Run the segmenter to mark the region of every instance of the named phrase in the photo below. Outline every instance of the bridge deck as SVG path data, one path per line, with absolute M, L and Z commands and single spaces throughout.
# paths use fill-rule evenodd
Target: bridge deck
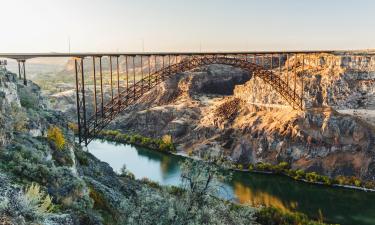
M 49 53 L 0 53 L 0 58 L 6 58 L 18 60 L 24 60 L 33 58 L 48 57 L 75 57 L 80 58 L 90 56 L 98 56 L 96 57 L 105 56 L 146 56 L 155 55 L 159 56 L 172 55 L 184 55 L 188 56 L 195 55 L 224 55 L 259 54 L 299 54 L 303 53 L 310 54 L 324 53 L 339 54 L 361 54 L 365 53 L 371 55 L 375 55 L 375 49 L 368 49 L 366 50 L 302 50 L 280 51 L 220 51 L 198 52 L 93 52 L 71 53 L 57 53 L 53 52 Z

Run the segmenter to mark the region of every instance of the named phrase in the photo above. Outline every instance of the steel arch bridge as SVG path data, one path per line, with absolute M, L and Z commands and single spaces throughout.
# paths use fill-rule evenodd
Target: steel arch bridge
M 291 106 L 295 109 L 299 110 L 303 110 L 303 99 L 301 95 L 296 92 L 296 81 L 294 78 L 294 88 L 278 75 L 272 71 L 272 64 L 270 69 L 265 69 L 264 65 L 259 65 L 255 62 L 250 62 L 247 58 L 236 56 L 205 55 L 203 56 L 193 56 L 179 59 L 175 56 L 175 63 L 171 64 L 169 59 L 168 66 L 163 65 L 160 69 L 153 71 L 149 70 L 148 76 L 142 76 L 141 80 L 135 81 L 130 86 L 127 81 L 126 87 L 123 91 L 118 92 L 117 96 L 112 96 L 108 102 L 104 103 L 102 79 L 100 81 L 100 97 L 101 103 L 97 104 L 96 91 L 94 91 L 94 98 L 95 112 L 89 117 L 87 117 L 86 109 L 84 79 L 83 58 L 75 60 L 77 92 L 77 107 L 79 131 L 79 135 L 86 144 L 89 142 L 120 113 L 125 110 L 128 106 L 132 105 L 148 91 L 166 79 L 176 74 L 192 70 L 198 67 L 214 64 L 219 64 L 228 65 L 242 69 L 261 79 L 268 84 Z M 134 71 L 134 58 L 133 56 L 133 73 Z M 127 80 L 129 76 L 127 70 Z M 148 61 L 150 66 L 150 57 Z
M 291 106 L 297 110 L 305 110 L 304 81 L 308 69 L 315 66 L 320 67 L 324 65 L 340 65 L 355 71 L 362 71 L 361 67 L 373 66 L 375 51 L 371 50 L 359 50 L 355 51 L 339 50 L 319 50 L 317 51 L 285 51 L 219 52 L 150 52 L 132 53 L 128 52 L 118 53 L 0 53 L 0 58 L 17 59 L 19 77 L 27 86 L 25 61 L 32 58 L 47 57 L 66 57 L 73 58 L 74 64 L 77 118 L 79 142 L 86 145 L 107 125 L 120 113 L 133 104 L 147 92 L 161 82 L 175 74 L 191 70 L 198 67 L 213 64 L 222 64 L 240 68 L 259 78 L 269 85 Z M 120 59 L 125 65 L 120 72 Z M 87 70 L 87 65 L 91 65 L 91 70 Z M 110 89 L 109 93 L 105 93 L 105 89 Z M 104 72 L 103 65 L 108 67 Z M 90 91 L 93 91 L 92 97 Z

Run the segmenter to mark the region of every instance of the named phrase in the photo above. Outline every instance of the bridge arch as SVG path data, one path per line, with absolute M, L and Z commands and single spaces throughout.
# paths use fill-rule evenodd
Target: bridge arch
M 198 56 L 187 58 L 178 63 L 172 65 L 164 68 L 160 70 L 153 74 L 154 79 L 155 77 L 163 78 L 172 76 L 178 73 L 189 71 L 196 68 L 213 64 L 218 64 L 227 65 L 239 68 L 246 71 L 252 75 L 260 78 L 266 83 L 270 85 L 289 105 L 295 109 L 303 110 L 303 106 L 302 97 L 293 90 L 281 77 L 270 70 L 268 70 L 261 66 L 255 63 L 246 60 L 241 58 L 233 57 L 222 57 L 215 55 L 211 56 L 204 56 L 200 57 Z
M 110 101 L 104 105 L 101 110 L 97 111 L 94 115 L 86 119 L 85 116 L 79 127 L 79 135 L 85 138 L 86 143 L 91 140 L 124 109 L 133 104 L 149 90 L 154 87 L 162 81 L 178 73 L 185 72 L 203 66 L 214 64 L 218 64 L 227 65 L 240 68 L 260 78 L 271 86 L 278 93 L 279 93 L 286 102 L 295 109 L 303 110 L 303 106 L 302 97 L 296 93 L 295 89 L 293 89 L 278 75 L 271 70 L 268 70 L 257 64 L 239 57 L 230 57 L 214 55 L 206 55 L 202 56 L 190 56 L 183 59 L 176 63 L 162 68 L 149 75 L 129 86 L 127 89 L 120 93 Z M 87 114 L 83 113 L 83 117 Z

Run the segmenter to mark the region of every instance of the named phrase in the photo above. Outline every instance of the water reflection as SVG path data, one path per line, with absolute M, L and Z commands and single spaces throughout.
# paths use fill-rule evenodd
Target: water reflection
M 165 178 L 176 175 L 176 171 L 180 171 L 179 170 L 178 160 L 172 158 L 173 156 L 174 155 L 163 154 L 159 152 L 150 150 L 144 148 L 138 147 L 138 151 L 137 148 L 134 148 L 138 155 L 151 161 L 156 162 L 160 164 L 160 174 Z
M 249 204 L 253 206 L 271 206 L 276 207 L 283 211 L 284 212 L 291 212 L 291 209 L 295 209 L 298 204 L 297 202 L 293 201 L 292 201 L 288 203 L 284 203 L 281 199 L 266 192 L 262 191 L 255 191 L 253 190 L 249 187 L 239 182 L 235 182 L 234 185 L 234 192 L 238 201 L 239 202 L 243 204 Z
M 268 175 L 239 172 L 234 172 L 231 180 L 221 184 L 226 188 L 221 193 L 221 197 L 227 199 L 236 200 L 241 203 L 249 203 L 253 205 L 275 206 L 286 212 L 296 210 L 305 213 L 311 217 L 318 218 L 324 216 L 327 221 L 343 224 L 370 225 L 375 224 L 375 193 L 368 193 L 308 184 L 295 181 L 286 177 L 274 175 Z M 180 185 L 180 171 L 179 162 L 184 158 L 177 156 L 171 155 L 128 145 L 117 145 L 113 143 L 93 140 L 88 147 L 89 151 L 101 160 L 109 163 L 115 171 L 119 171 L 124 164 L 135 176 L 138 179 L 145 177 L 164 185 Z

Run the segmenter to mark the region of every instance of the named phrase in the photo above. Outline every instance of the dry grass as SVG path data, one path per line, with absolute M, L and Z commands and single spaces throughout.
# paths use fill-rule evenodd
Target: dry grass
M 52 211 L 54 207 L 53 203 L 52 202 L 52 197 L 51 197 L 43 191 L 41 189 L 40 185 L 35 183 L 33 183 L 25 189 L 25 196 L 27 203 L 28 201 L 29 206 L 34 208 L 40 213 L 48 213 Z

